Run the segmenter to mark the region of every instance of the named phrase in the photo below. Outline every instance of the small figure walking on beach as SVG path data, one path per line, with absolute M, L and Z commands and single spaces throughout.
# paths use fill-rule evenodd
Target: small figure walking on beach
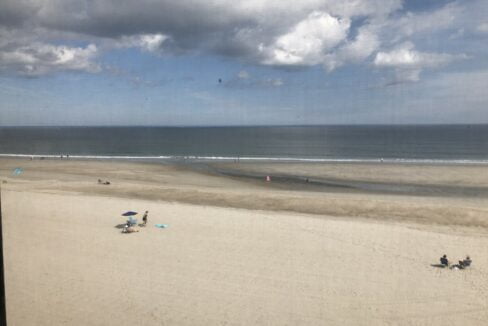
M 148 211 L 145 211 L 145 212 L 142 218 L 143 224 L 144 225 L 148 224 L 147 223 L 148 213 Z

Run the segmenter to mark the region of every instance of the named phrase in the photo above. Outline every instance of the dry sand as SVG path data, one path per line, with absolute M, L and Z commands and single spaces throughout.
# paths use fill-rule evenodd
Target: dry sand
M 365 165 L 228 164 L 185 166 L 107 162 L 0 159 L 0 179 L 8 182 L 1 184 L 8 322 L 13 325 L 407 325 L 487 325 L 488 315 L 488 208 L 485 188 L 487 176 L 485 166 L 445 166 Z M 148 226 L 133 234 L 122 234 L 119 227 L 125 220 L 119 215 L 125 210 L 150 211 Z M 432 267 L 444 252 L 454 261 L 470 254 L 474 262 L 469 270 L 449 270 Z M 397 192 L 350 186 L 375 183 L 414 190 Z M 97 185 L 98 178 L 111 180 L 109 186 Z M 18 166 L 25 170 L 20 176 L 13 176 L 12 172 Z M 265 183 L 260 176 L 272 174 L 272 183 Z M 167 229 L 154 228 L 155 223 L 169 224 Z M 310 178 L 312 182 L 302 182 L 301 177 Z

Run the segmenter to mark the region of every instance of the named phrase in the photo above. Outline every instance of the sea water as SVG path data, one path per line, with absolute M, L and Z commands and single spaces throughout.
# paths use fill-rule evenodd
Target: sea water
M 394 126 L 365 125 L 361 126 L 278 126 L 256 127 L 0 127 L 0 155 L 5 156 L 53 156 L 68 155 L 72 157 L 142 159 L 200 159 L 245 160 L 332 161 L 368 161 L 488 163 L 488 125 L 398 125 Z

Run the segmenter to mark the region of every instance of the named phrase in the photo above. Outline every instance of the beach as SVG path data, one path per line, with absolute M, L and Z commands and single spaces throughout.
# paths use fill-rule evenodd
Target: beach
M 485 325 L 488 318 L 488 178 L 486 165 L 449 165 L 357 163 L 197 162 L 186 161 L 150 163 L 109 160 L 15 159 L 1 158 L 0 165 L 4 257 L 8 322 L 12 325 L 414 325 Z M 147 227 L 136 227 L 139 233 L 121 234 L 126 219 L 120 215 L 126 211 L 146 212 L 150 213 Z M 444 253 L 453 263 L 469 254 L 474 264 L 464 271 L 433 267 Z M 97 179 L 109 181 L 109 185 L 98 184 Z M 153 226 L 161 223 L 169 226 L 163 229 Z

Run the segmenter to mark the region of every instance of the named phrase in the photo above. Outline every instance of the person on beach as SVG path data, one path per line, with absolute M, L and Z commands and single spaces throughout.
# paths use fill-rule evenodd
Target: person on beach
M 136 230 L 133 226 L 132 228 L 132 224 L 131 221 L 127 221 L 127 223 L 126 223 L 122 232 L 124 233 L 128 233 L 139 232 L 139 230 Z
M 460 260 L 458 264 L 464 268 L 470 266 L 472 261 L 469 256 L 469 254 L 464 260 Z
M 144 227 L 147 223 L 148 215 L 148 211 L 145 211 L 145 212 L 142 218 L 143 223 Z
M 139 232 L 139 230 L 137 230 L 132 227 L 125 227 L 123 233 L 128 233 Z
M 440 259 L 441 266 L 442 265 L 446 267 L 449 265 L 449 262 L 446 255 L 444 254 Z
M 463 260 L 459 260 L 457 264 L 451 266 L 450 269 L 464 269 L 471 265 L 471 260 L 469 256 L 468 256 Z

